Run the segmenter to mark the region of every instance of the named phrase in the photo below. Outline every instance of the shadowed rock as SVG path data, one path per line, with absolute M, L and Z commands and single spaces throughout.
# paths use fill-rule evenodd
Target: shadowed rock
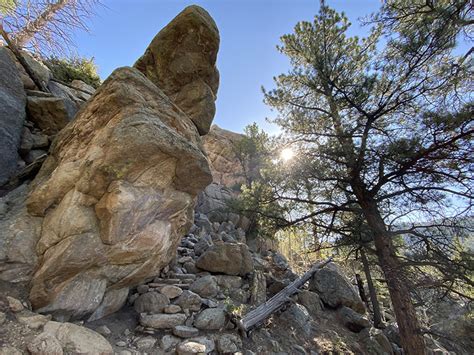
M 19 75 L 15 68 L 15 64 L 10 55 L 7 48 L 0 48 L 0 129 L 0 185 L 6 183 L 15 172 L 17 168 L 18 150 L 20 143 L 21 134 L 26 114 L 25 113 L 26 96 L 23 89 L 23 85 Z

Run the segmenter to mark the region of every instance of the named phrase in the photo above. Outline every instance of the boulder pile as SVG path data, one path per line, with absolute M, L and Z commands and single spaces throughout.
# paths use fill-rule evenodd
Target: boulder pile
M 293 353 L 314 354 L 308 346 L 321 320 L 328 319 L 356 335 L 379 350 L 378 354 L 385 354 L 378 344 L 365 313 L 365 309 L 357 293 L 352 293 L 351 303 L 345 302 L 362 312 L 362 314 L 346 306 L 332 306 L 325 302 L 326 294 L 308 289 L 301 290 L 289 305 L 271 318 L 274 328 L 258 328 L 249 339 L 242 338 L 236 326 L 237 320 L 252 308 L 257 307 L 298 277 L 291 269 L 285 258 L 277 252 L 268 251 L 262 255 L 247 248 L 245 231 L 231 222 L 211 222 L 205 214 L 196 213 L 192 228 L 179 244 L 175 258 L 160 274 L 153 279 L 132 289 L 127 301 L 139 321 L 133 331 L 113 344 L 118 348 L 131 352 L 140 351 L 151 353 L 162 351 L 169 353 L 184 354 L 210 353 L 214 354 L 243 353 L 247 354 L 275 352 L 279 349 Z M 355 289 L 335 265 L 331 265 L 331 270 L 338 270 L 337 273 L 319 274 L 310 283 L 331 281 L 338 286 L 333 298 L 349 299 L 348 292 Z M 280 339 L 278 333 L 283 329 L 296 331 L 301 345 L 295 347 L 295 341 Z M 342 316 L 346 311 L 352 317 L 350 322 Z M 376 336 L 391 346 L 382 333 Z M 103 325 L 95 329 L 100 331 Z

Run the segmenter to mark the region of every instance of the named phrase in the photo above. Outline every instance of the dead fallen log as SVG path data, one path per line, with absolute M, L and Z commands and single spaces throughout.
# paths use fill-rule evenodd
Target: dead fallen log
M 304 285 L 313 275 L 317 270 L 323 267 L 332 261 L 332 256 L 324 261 L 316 264 L 302 276 L 290 284 L 263 304 L 247 313 L 242 319 L 237 322 L 237 326 L 242 333 L 246 335 L 248 331 L 262 323 L 266 319 L 281 308 L 284 304 L 290 300 L 289 297 L 296 293 L 300 287 Z

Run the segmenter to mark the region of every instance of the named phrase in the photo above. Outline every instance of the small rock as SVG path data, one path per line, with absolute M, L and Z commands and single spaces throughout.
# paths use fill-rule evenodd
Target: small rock
M 198 273 L 198 270 L 196 266 L 194 260 L 192 263 L 191 261 L 183 264 L 184 269 L 189 273 L 195 274 Z
M 223 328 L 225 325 L 226 317 L 225 310 L 218 308 L 208 308 L 199 313 L 196 318 L 194 322 L 194 326 L 199 329 L 212 330 L 217 330 Z
M 178 325 L 183 325 L 186 320 L 186 316 L 183 314 L 157 314 L 147 315 L 143 313 L 140 316 L 140 322 L 143 326 L 158 329 L 165 329 L 172 328 Z
M 134 308 L 137 313 L 157 313 L 162 312 L 165 307 L 170 303 L 169 298 L 165 295 L 160 293 L 154 292 L 148 292 L 139 296 L 134 303 Z
M 29 352 L 33 355 L 62 355 L 63 353 L 62 347 L 60 343 L 57 338 L 50 334 L 46 333 L 42 333 L 35 337 L 27 346 Z
M 224 290 L 229 290 L 238 289 L 242 287 L 242 279 L 240 276 L 224 275 L 216 275 L 215 277 L 218 285 Z
M 140 295 L 137 293 L 133 293 L 135 294 L 130 295 L 128 300 L 129 304 L 133 305 L 136 300 Z
M 225 353 L 223 354 L 239 352 L 242 347 L 242 342 L 240 337 L 234 334 L 223 334 L 217 338 L 217 348 L 220 353 Z
M 107 336 L 111 334 L 112 333 L 110 329 L 105 325 L 101 325 L 103 326 L 99 326 L 96 330 L 98 333 L 104 336 Z
M 169 351 L 173 348 L 179 343 L 180 343 L 181 339 L 177 337 L 170 335 L 166 335 L 162 337 L 161 340 L 160 344 L 164 351 Z
M 185 323 L 186 326 L 191 327 L 193 326 L 194 321 L 195 317 L 194 314 L 190 314 L 192 315 L 189 315 Z
M 301 292 L 299 292 L 297 297 L 298 301 L 301 305 L 305 306 L 306 308 L 313 318 L 321 314 L 322 310 L 322 308 L 321 301 L 317 293 L 306 290 L 301 290 Z
M 191 291 L 187 290 L 185 290 L 177 299 L 175 302 L 178 306 L 179 304 L 183 310 L 190 309 L 188 310 L 195 311 L 199 311 L 201 307 L 202 301 L 201 297 L 195 293 Z
M 180 257 L 182 258 L 178 259 L 178 263 L 183 264 L 187 262 L 193 261 L 193 258 L 189 256 L 183 256 L 185 257 Z
M 12 312 L 19 312 L 25 309 L 24 308 L 24 307 L 20 300 L 17 299 L 10 296 L 6 296 L 9 307 Z
M 2 325 L 6 320 L 6 314 L 2 312 L 0 312 L 0 325 Z
M 48 134 L 56 134 L 63 128 L 64 128 L 70 119 L 67 109 L 65 99 L 58 97 L 42 97 L 28 96 L 27 101 L 27 112 L 29 119 L 37 125 L 37 126 Z
M 143 350 L 153 348 L 155 345 L 157 341 L 154 337 L 150 336 L 149 336 L 138 339 L 139 340 L 135 341 L 135 344 L 139 350 Z
M 14 347 L 6 345 L 1 347 L 0 348 L 0 355 L 23 355 L 23 352 Z M 42 353 L 41 355 L 50 355 L 48 354 Z M 56 355 L 55 353 L 54 355 Z
M 311 330 L 310 324 L 311 322 L 311 317 L 309 313 L 305 307 L 299 304 L 294 303 L 286 310 L 280 315 L 280 320 L 285 324 L 290 327 L 294 327 L 299 332 L 306 333 L 308 336 Z
M 214 276 L 205 276 L 198 279 L 191 284 L 190 289 L 191 291 L 196 293 L 205 298 L 211 298 L 216 296 L 219 290 L 216 280 Z
M 139 285 L 137 288 L 137 292 L 140 294 L 144 294 L 144 293 L 148 292 L 149 288 L 149 286 L 147 285 Z
M 165 307 L 163 311 L 168 314 L 173 314 L 181 312 L 182 309 L 181 308 L 179 305 L 169 305 Z
M 212 300 L 208 299 L 204 299 L 203 298 L 202 303 L 205 305 L 209 308 L 214 308 L 218 307 L 219 304 L 216 302 Z
M 362 329 L 370 327 L 370 323 L 367 318 L 363 316 L 359 313 L 348 307 L 344 306 L 339 310 L 339 313 L 345 326 L 350 330 L 354 332 L 360 332 Z
M 23 156 L 27 154 L 33 147 L 33 137 L 31 132 L 27 127 L 23 127 L 23 129 L 21 137 L 21 141 L 19 149 L 19 153 Z
M 19 323 L 26 325 L 28 328 L 36 330 L 39 329 L 44 326 L 47 322 L 51 320 L 52 316 L 50 315 L 44 316 L 46 315 L 38 314 L 28 311 L 24 311 L 16 315 L 16 317 Z
M 211 338 L 209 338 L 205 336 L 198 336 L 200 337 L 196 337 L 188 339 L 190 341 L 197 342 L 206 346 L 206 353 L 212 353 L 215 349 L 215 341 Z
M 49 146 L 49 141 L 48 136 L 45 135 L 40 133 L 36 133 L 32 134 L 32 149 L 34 149 L 45 148 Z
M 119 341 L 115 343 L 116 346 L 121 347 L 126 347 L 127 345 L 128 344 L 124 341 Z
M 192 274 L 182 274 L 178 273 L 174 276 L 178 279 L 185 280 L 189 281 L 194 280 L 196 279 L 196 275 Z
M 173 334 L 179 337 L 184 338 L 189 338 L 197 336 L 199 334 L 199 330 L 197 328 L 185 326 L 177 326 L 173 328 Z
M 206 350 L 206 346 L 197 342 L 189 341 L 184 341 L 177 346 L 176 353 L 179 355 L 188 355 L 199 354 L 203 354 L 207 353 Z
M 173 299 L 179 296 L 183 293 L 183 290 L 179 287 L 171 285 L 165 285 L 167 286 L 163 286 L 160 290 L 160 294 L 161 293 L 167 296 L 169 299 Z

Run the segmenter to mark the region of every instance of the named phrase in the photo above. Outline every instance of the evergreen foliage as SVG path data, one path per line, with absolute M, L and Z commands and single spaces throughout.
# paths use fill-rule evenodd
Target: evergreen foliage
M 94 62 L 94 58 L 86 59 L 88 58 L 64 58 L 50 57 L 44 61 L 44 62 L 52 72 L 54 78 L 68 83 L 72 82 L 74 80 L 81 80 L 97 89 L 101 82 L 100 78 L 97 72 L 97 67 Z

